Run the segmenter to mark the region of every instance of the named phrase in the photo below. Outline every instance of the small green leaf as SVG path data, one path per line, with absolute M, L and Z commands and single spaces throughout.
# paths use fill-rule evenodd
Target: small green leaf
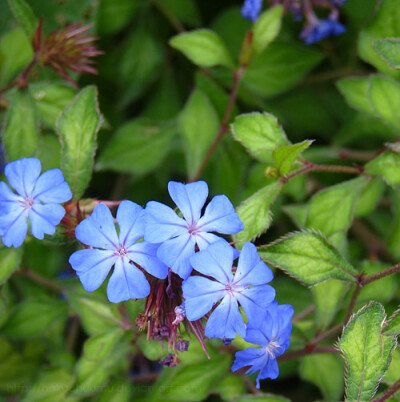
M 390 38 L 388 39 L 381 39 L 374 42 L 373 45 L 374 49 L 378 52 L 387 63 L 391 67 L 395 69 L 400 69 L 400 38 Z
M 30 84 L 29 89 L 35 101 L 39 118 L 44 123 L 46 127 L 53 129 L 56 127 L 56 123 L 59 116 L 66 107 L 72 100 L 77 92 L 69 86 L 63 84 L 47 83 L 41 82 L 39 83 Z
M 306 227 L 306 222 L 308 211 L 308 204 L 295 204 L 291 205 L 286 205 L 282 207 L 283 212 L 284 212 L 291 218 L 293 222 L 298 228 L 299 229 L 305 229 Z
M 271 114 L 265 113 L 251 113 L 249 114 L 243 114 L 237 117 L 231 127 L 233 136 L 243 144 L 252 156 L 263 162 L 272 162 L 272 153 L 277 147 L 289 144 L 285 133 L 278 123 L 277 118 Z
M 312 287 L 312 292 L 316 308 L 315 317 L 317 328 L 322 331 L 328 329 L 341 307 L 345 295 L 349 288 L 349 284 L 335 279 L 329 279 Z
M 233 62 L 221 38 L 213 31 L 205 29 L 199 29 L 187 33 L 183 33 L 173 37 L 169 42 L 172 47 L 180 51 L 195 64 L 201 67 L 211 67 L 219 65 L 230 67 L 234 66 Z
M 16 338 L 26 338 L 40 335 L 45 332 L 59 320 L 66 320 L 67 316 L 67 304 L 63 301 L 51 300 L 27 300 L 17 305 L 14 312 L 10 317 L 2 331 L 2 332 L 8 336 Z
M 352 221 L 355 204 L 362 189 L 369 180 L 364 177 L 353 179 L 334 186 L 329 187 L 317 193 L 311 200 L 307 220 L 307 227 L 320 231 L 325 235 L 329 237 L 335 233 L 347 230 Z
M 238 207 L 237 212 L 241 220 L 244 224 L 244 229 L 235 235 L 235 240 L 238 241 L 240 246 L 246 242 L 255 239 L 268 229 L 272 220 L 272 216 L 270 210 L 271 205 L 282 189 L 282 184 L 279 182 L 275 182 L 264 187 L 247 199 Z
M 280 5 L 278 5 L 273 7 L 262 13 L 254 24 L 253 29 L 253 40 L 252 44 L 254 53 L 256 55 L 261 52 L 275 39 L 279 32 L 281 27 L 282 18 L 283 12 L 283 7 Z
M 370 77 L 369 82 L 369 91 L 368 93 L 370 102 L 376 116 L 378 117 L 395 129 L 400 129 L 400 83 L 391 78 L 382 76 L 375 75 Z
M 396 152 L 387 151 L 371 161 L 365 166 L 365 170 L 366 174 L 375 175 L 381 175 L 385 181 L 389 184 L 393 186 L 400 184 L 400 154 Z
M 285 175 L 290 172 L 293 164 L 303 151 L 307 149 L 311 145 L 313 141 L 305 140 L 303 142 L 291 145 L 280 146 L 273 151 L 273 157 L 275 162 L 275 166 L 278 171 L 280 176 Z
M 396 339 L 392 337 L 383 337 L 381 334 L 381 327 L 386 317 L 384 310 L 381 304 L 376 302 L 371 302 L 355 314 L 344 329 L 340 340 L 338 346 L 343 353 L 347 367 L 346 374 L 346 396 L 348 401 L 370 401 L 375 394 L 379 384 L 390 363 L 392 351 L 396 346 Z
M 37 150 L 39 142 L 39 136 L 35 105 L 33 99 L 28 91 L 16 91 L 13 95 L 6 119 L 5 128 L 2 137 L 5 150 L 7 156 L 10 161 L 16 160 L 25 157 L 30 157 L 34 156 Z
M 300 374 L 303 379 L 311 382 L 318 386 L 322 393 L 326 401 L 339 401 L 343 392 L 343 365 L 338 356 L 331 354 L 321 354 L 317 355 L 313 355 L 305 356 L 302 360 L 300 371 Z
M 12 274 L 15 271 L 20 267 L 22 256 L 22 248 L 0 248 L 0 285 L 7 281 L 7 280 Z
M 26 33 L 29 40 L 32 40 L 35 32 L 38 25 L 38 21 L 34 13 L 28 3 L 24 0 L 8 0 L 9 5 L 12 12 L 15 18 Z
M 380 200 L 383 194 L 386 187 L 384 181 L 379 177 L 375 177 L 367 183 L 367 184 L 362 190 L 356 203 L 354 212 L 355 216 L 361 217 L 367 215 L 373 211 L 376 207 Z
M 283 270 L 293 277 L 305 284 L 311 286 L 328 279 L 333 278 L 345 281 L 355 282 L 354 274 L 357 273 L 350 263 L 346 261 L 336 249 L 321 235 L 317 233 L 307 232 L 295 232 L 267 246 L 259 247 L 259 254 L 264 261 L 273 265 Z
M 138 174 L 144 174 L 153 170 L 158 167 L 171 148 L 171 144 L 176 132 L 176 126 L 174 122 L 160 123 L 144 118 L 139 118 L 126 123 L 120 127 L 104 149 L 100 156 L 96 165 L 96 170 L 110 170 Z
M 97 145 L 97 133 L 101 124 L 101 117 L 98 106 L 97 99 L 97 89 L 93 86 L 88 86 L 80 91 L 69 105 L 64 110 L 57 122 L 57 130 L 62 146 L 61 166 L 64 176 L 70 187 L 75 199 L 79 199 L 88 185 L 92 174 L 95 152 Z
M 369 78 L 346 78 L 337 82 L 337 86 L 339 90 L 349 105 L 357 110 L 370 114 L 374 114 L 374 111 L 369 101 L 368 94 L 369 82 Z
M 246 388 L 244 382 L 242 378 L 234 374 L 227 374 L 215 385 L 212 391 L 213 394 L 219 394 L 224 401 L 231 401 L 236 400 L 235 397 L 246 393 Z
M 98 399 L 96 399 L 96 402 L 129 402 L 133 401 L 133 387 L 132 382 L 130 378 L 119 378 L 112 381 L 103 388 L 99 394 Z
M 383 335 L 391 336 L 395 336 L 400 335 L 400 306 L 392 315 L 387 321 L 384 326 L 382 332 Z
M 197 88 L 191 95 L 186 104 L 180 116 L 180 127 L 184 140 L 187 165 L 189 176 L 192 176 L 199 168 L 205 155 L 211 144 L 216 137 L 220 126 L 218 115 L 213 106 L 205 94 Z

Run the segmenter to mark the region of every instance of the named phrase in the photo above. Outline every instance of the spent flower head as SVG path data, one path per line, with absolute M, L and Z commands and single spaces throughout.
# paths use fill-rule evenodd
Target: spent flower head
M 119 234 L 117 232 L 113 217 L 109 208 L 103 204 L 99 204 L 94 208 L 93 213 L 76 227 L 75 235 L 78 240 L 91 248 L 80 250 L 72 254 L 69 260 L 71 266 L 75 269 L 80 280 L 86 291 L 90 292 L 98 289 L 114 265 L 114 269 L 107 286 L 107 295 L 110 301 L 116 303 L 127 300 L 146 297 L 150 291 L 150 286 L 144 274 L 139 267 L 157 278 L 164 279 L 167 275 L 168 269 L 156 256 L 158 245 L 142 241 L 138 242 L 144 235 L 143 208 L 130 201 L 123 201 L 117 211 L 116 220 L 119 226 Z
M 57 226 L 65 214 L 65 208 L 59 204 L 70 200 L 72 196 L 70 189 L 60 169 L 52 169 L 41 174 L 41 161 L 36 158 L 24 158 L 8 163 L 5 167 L 4 172 L 9 184 L 16 192 L 15 194 L 5 182 L 0 182 L 0 234 L 3 244 L 8 247 L 20 247 L 25 239 L 28 228 L 28 220 L 30 224 L 30 228 L 33 236 L 39 239 L 43 239 L 45 234 L 53 235 Z
M 208 184 L 202 181 L 186 184 L 171 181 L 168 185 L 169 194 L 178 207 L 183 216 L 183 219 L 171 208 L 158 202 L 150 201 L 146 206 L 146 222 L 144 239 L 151 243 L 162 243 L 157 252 L 157 256 L 176 273 L 185 280 L 190 274 L 192 269 L 189 259 L 195 252 L 196 244 L 201 251 L 221 238 L 209 232 L 215 232 L 225 234 L 233 234 L 241 231 L 244 227 L 229 199 L 224 195 L 215 196 L 206 207 L 203 216 L 201 213 L 208 196 Z
M 255 323 L 263 319 L 266 307 L 272 302 L 275 296 L 274 288 L 266 284 L 272 280 L 273 276 L 272 272 L 265 263 L 261 261 L 255 246 L 251 243 L 245 243 L 240 254 L 236 273 L 232 274 L 232 265 L 235 257 L 233 248 L 226 241 L 217 241 L 204 250 L 197 253 L 190 258 L 195 270 L 206 276 L 191 276 L 183 282 L 182 288 L 185 301 L 186 318 L 191 321 L 198 320 L 216 307 L 208 319 L 205 330 L 205 336 L 210 337 L 233 339 L 237 335 L 245 337 L 245 324 L 239 308 L 240 303 L 249 323 Z

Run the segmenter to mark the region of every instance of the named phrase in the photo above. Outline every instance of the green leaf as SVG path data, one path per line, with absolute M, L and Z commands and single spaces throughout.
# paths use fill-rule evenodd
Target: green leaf
M 313 141 L 305 140 L 303 142 L 291 145 L 280 146 L 273 151 L 273 157 L 275 162 L 275 166 L 280 176 L 285 175 L 289 173 L 291 169 L 293 164 L 303 151 L 307 149 L 311 145 Z
M 253 157 L 263 162 L 272 162 L 272 153 L 277 147 L 288 144 L 287 138 L 283 130 L 279 125 L 276 117 L 267 113 L 251 113 L 249 114 L 243 114 L 237 117 L 236 118 L 231 126 L 232 133 L 235 138 L 240 141 Z
M 347 368 L 346 373 L 346 396 L 348 401 L 362 401 L 371 400 L 375 393 L 380 382 L 390 363 L 392 351 L 396 346 L 396 338 L 381 336 L 381 326 L 386 317 L 384 310 L 381 304 L 376 302 L 371 302 L 355 314 L 345 328 L 338 344 L 338 346 L 343 353 Z
M 362 189 L 367 184 L 368 178 L 360 177 L 327 188 L 317 193 L 311 200 L 307 220 L 307 227 L 320 231 L 325 235 L 329 237 L 335 233 L 347 230 L 352 221 L 355 204 Z
M 379 177 L 375 177 L 367 183 L 367 184 L 362 190 L 356 203 L 354 212 L 355 216 L 361 217 L 367 215 L 373 211 L 377 206 L 382 196 L 386 186 L 383 180 Z
M 375 75 L 370 77 L 369 82 L 369 90 L 368 94 L 371 105 L 377 117 L 378 117 L 395 129 L 400 129 L 400 83 L 388 77 Z
M 271 204 L 272 204 L 282 189 L 282 184 L 279 182 L 275 182 L 264 187 L 258 191 L 249 198 L 242 202 L 242 203 L 237 210 L 239 217 L 244 224 L 244 229 L 235 235 L 235 240 L 238 241 L 241 247 L 245 242 L 253 240 L 267 230 L 271 223 L 272 219 L 272 215 L 270 211 Z
M 315 317 L 317 328 L 322 331 L 328 329 L 330 325 L 333 321 L 337 313 L 340 309 L 345 295 L 349 288 L 347 283 L 334 279 L 329 279 L 312 287 L 312 292 L 316 308 Z
M 282 396 L 269 394 L 263 394 L 261 395 L 249 395 L 241 396 L 237 398 L 234 399 L 234 402 L 292 402 L 288 399 Z
M 37 157 L 41 161 L 42 167 L 42 171 L 44 171 L 55 168 L 60 168 L 61 162 L 61 145 L 57 137 L 51 133 L 47 135 L 42 135 L 39 149 Z
M 311 382 L 318 386 L 322 393 L 326 401 L 339 401 L 343 392 L 343 365 L 338 356 L 331 354 L 321 354 L 317 355 L 312 355 L 306 356 L 302 359 L 300 371 L 300 377 Z
M 197 5 L 195 0 L 158 0 L 156 1 L 163 6 L 171 13 L 180 21 L 187 24 L 197 26 L 195 25 L 200 25 L 200 17 Z
M 15 18 L 26 33 L 29 40 L 32 40 L 35 32 L 38 25 L 38 21 L 36 17 L 28 3 L 24 0 L 8 0 L 9 5 L 12 12 Z
M 259 247 L 259 254 L 264 261 L 273 265 L 283 270 L 293 277 L 305 284 L 311 286 L 328 279 L 333 278 L 345 281 L 355 282 L 354 274 L 357 273 L 350 263 L 346 261 L 334 247 L 320 234 L 309 232 L 295 232 L 267 246 Z
M 216 384 L 212 390 L 212 394 L 219 394 L 224 401 L 230 402 L 236 397 L 246 392 L 246 388 L 244 382 L 242 378 L 234 374 L 227 374 Z
M 211 67 L 219 65 L 230 67 L 234 66 L 233 62 L 221 38 L 213 31 L 205 29 L 200 29 L 180 34 L 170 39 L 169 44 L 174 48 L 180 51 L 195 64 L 201 67 Z
M 79 199 L 88 185 L 92 174 L 95 152 L 97 145 L 97 134 L 101 124 L 101 117 L 97 102 L 97 89 L 93 86 L 88 86 L 80 91 L 69 105 L 64 110 L 57 122 L 57 131 L 62 145 L 61 168 L 74 196 L 74 200 Z
M 96 335 L 90 338 L 85 342 L 83 354 L 77 364 L 76 371 L 76 382 L 69 396 L 82 396 L 89 395 L 98 391 L 106 382 L 115 370 L 116 366 L 121 358 L 129 352 L 128 344 L 123 336 L 124 332 L 120 329 L 115 330 Z
M 388 39 L 381 39 L 374 42 L 373 45 L 374 48 L 378 53 L 387 63 L 391 67 L 395 69 L 400 69 L 400 38 L 390 38 Z
M 62 112 L 75 96 L 76 91 L 69 86 L 63 84 L 47 83 L 42 82 L 29 85 L 29 89 L 35 101 L 37 111 L 40 119 L 46 127 L 53 129 L 56 127 L 56 123 L 58 118 Z
M 63 301 L 51 300 L 27 300 L 16 306 L 13 313 L 2 330 L 5 335 L 16 338 L 27 338 L 40 335 L 44 333 L 59 320 L 66 320 L 67 316 L 67 304 Z
M 39 136 L 35 105 L 30 93 L 26 91 L 16 91 L 13 95 L 6 119 L 5 128 L 2 137 L 5 151 L 10 161 L 16 160 L 25 157 L 30 157 L 34 156 L 37 150 L 39 142 Z
M 397 0 L 386 0 L 379 3 L 379 8 L 373 19 L 359 35 L 358 46 L 359 53 L 362 59 L 375 67 L 381 72 L 396 78 L 400 78 L 400 72 L 393 70 L 379 54 L 375 51 L 374 46 L 375 41 L 384 38 L 393 38 L 400 37 L 400 10 Z
M 306 227 L 306 222 L 308 211 L 308 205 L 306 204 L 294 204 L 292 205 L 286 205 L 282 207 L 282 211 L 286 213 L 292 220 L 294 224 L 299 228 L 297 229 L 305 229 Z
M 297 83 L 322 60 L 322 54 L 309 48 L 288 42 L 273 42 L 262 52 L 254 59 L 247 69 L 242 80 L 242 85 L 253 93 L 262 97 L 272 97 L 284 92 L 291 88 Z
M 22 257 L 22 248 L 0 248 L 0 285 L 7 281 L 7 280 L 20 266 L 21 261 Z
M 220 124 L 218 116 L 213 106 L 205 94 L 197 88 L 191 95 L 186 104 L 180 116 L 180 127 L 184 140 L 186 157 L 189 176 L 192 176 L 199 168 L 211 144 L 218 134 Z
M 133 392 L 133 388 L 132 383 L 130 377 L 125 379 L 117 379 L 111 382 L 106 386 L 102 389 L 96 402 L 130 402 L 133 400 L 132 396 Z
M 341 80 L 336 83 L 339 90 L 344 97 L 347 103 L 352 107 L 357 110 L 370 114 L 374 114 L 374 110 L 372 106 L 369 101 L 368 90 L 369 92 L 369 78 L 346 78 Z
M 273 7 L 262 13 L 254 24 L 253 29 L 253 40 L 252 44 L 254 55 L 256 55 L 263 51 L 276 37 L 280 31 L 282 19 L 283 11 L 283 7 L 280 5 L 278 5 Z
M 400 306 L 392 315 L 387 321 L 384 326 L 382 332 L 383 335 L 391 336 L 395 336 L 400 335 Z M 379 282 L 381 281 L 376 281 Z
M 365 170 L 366 174 L 375 175 L 381 175 L 385 181 L 389 184 L 393 186 L 400 184 L 400 154 L 396 152 L 387 151 L 371 161 L 365 166 Z
M 74 376 L 65 368 L 60 367 L 45 370 L 40 373 L 39 377 L 28 390 L 22 399 L 22 402 L 46 402 L 63 401 L 74 382 Z
M 204 400 L 207 396 L 210 390 L 212 385 L 217 383 L 219 379 L 226 375 L 226 373 L 231 363 L 231 358 L 227 355 L 220 355 L 213 358 L 212 360 L 194 364 L 186 365 L 182 365 L 172 368 L 165 368 L 160 378 L 153 386 L 153 391 L 150 395 L 150 401 L 170 400 L 177 401 L 183 401 L 187 402 Z
M 144 118 L 139 118 L 126 123 L 119 128 L 106 146 L 100 156 L 96 165 L 96 170 L 110 170 L 138 174 L 145 174 L 157 168 L 160 164 L 171 148 L 171 144 L 176 132 L 176 126 L 174 122 L 160 123 Z

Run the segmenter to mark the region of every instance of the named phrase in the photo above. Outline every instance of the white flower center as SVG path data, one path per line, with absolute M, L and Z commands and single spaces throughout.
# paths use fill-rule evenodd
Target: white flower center
M 116 248 L 115 255 L 116 255 L 122 258 L 126 256 L 128 253 L 128 252 L 125 248 L 124 246 L 120 246 L 117 250 Z
M 269 343 L 265 348 L 267 354 L 268 354 L 273 358 L 275 357 L 277 352 L 281 345 L 278 344 L 276 340 L 272 339 Z
M 227 284 L 226 283 L 225 290 L 226 292 L 232 295 L 233 295 L 233 292 L 234 294 L 236 290 L 235 285 L 235 283 L 231 283 L 231 282 Z
M 195 236 L 199 233 L 199 229 L 196 224 L 196 222 L 191 223 L 193 224 L 188 225 L 187 230 L 188 228 L 188 233 L 193 236 Z
M 26 209 L 31 209 L 34 204 L 34 199 L 30 197 L 27 196 L 23 198 L 25 199 L 19 201 L 23 208 Z

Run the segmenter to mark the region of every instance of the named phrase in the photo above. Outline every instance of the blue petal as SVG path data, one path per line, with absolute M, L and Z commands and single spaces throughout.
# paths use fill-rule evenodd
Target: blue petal
M 266 319 L 251 323 L 247 324 L 246 332 L 246 336 L 244 339 L 249 343 L 266 347 L 269 343 L 270 342 L 270 338 L 266 336 L 266 335 L 258 326 L 263 324 L 260 323 L 266 322 Z
M 39 177 L 36 183 L 32 196 L 36 201 L 44 203 L 62 203 L 67 201 L 72 198 L 72 194 L 67 182 L 65 181 L 61 170 L 56 168 L 57 169 L 52 169 L 45 172 Z
M 225 338 L 235 339 L 237 333 L 240 337 L 245 337 L 245 325 L 241 314 L 239 310 L 237 300 L 229 295 L 226 295 L 218 306 L 208 319 L 205 330 L 206 337 Z
M 269 357 L 268 361 L 264 367 L 260 372 L 257 378 L 258 389 L 259 387 L 259 380 L 268 378 L 272 379 L 276 379 L 278 377 L 279 373 L 278 363 L 277 363 L 276 359 Z
M 226 241 L 221 239 L 221 240 L 212 244 L 204 250 L 196 253 L 190 259 L 193 268 L 204 275 L 213 277 L 223 284 L 227 284 L 232 281 L 233 277 L 232 271 L 233 255 L 233 249 Z
M 131 299 L 144 298 L 150 293 L 150 286 L 144 274 L 137 268 L 126 258 L 123 259 L 119 258 L 115 264 L 114 271 L 109 280 L 107 288 L 107 295 L 109 300 L 114 303 L 117 303 Z
M 0 208 L 1 208 L 5 207 L 7 203 L 12 203 L 17 202 L 22 199 L 21 198 L 21 197 L 15 194 L 9 187 L 6 183 L 2 182 L 0 182 Z
M 196 235 L 195 236 L 196 242 L 200 250 L 203 250 L 213 243 L 222 239 L 222 238 L 214 234 L 205 232 L 200 232 Z
M 7 178 L 9 183 L 20 195 L 27 196 L 31 196 L 37 180 L 40 174 L 41 168 L 41 164 L 39 159 L 35 158 L 24 158 L 19 160 L 14 161 L 7 164 L 4 172 Z
M 262 0 L 245 0 L 241 9 L 241 13 L 243 17 L 244 18 L 252 22 L 255 22 L 258 18 L 262 8 Z
M 182 279 L 186 279 L 190 275 L 192 268 L 189 258 L 195 253 L 195 239 L 189 233 L 166 241 L 158 248 L 157 255 L 160 260 L 170 267 L 172 271 L 178 274 Z
M 170 181 L 168 184 L 168 190 L 171 197 L 182 213 L 186 221 L 190 224 L 197 222 L 200 218 L 202 208 L 206 201 L 208 194 L 208 187 L 206 182 L 202 181 L 186 184 L 186 185 L 178 182 Z
M 0 229 L 0 234 L 2 237 L 2 241 L 5 246 L 10 247 L 12 246 L 16 248 L 20 247 L 23 243 L 25 239 L 27 233 L 28 225 L 28 211 L 21 206 L 16 205 L 11 209 L 7 215 L 1 218 Z
M 201 231 L 208 232 L 216 232 L 224 234 L 232 234 L 237 233 L 244 229 L 244 225 L 241 221 L 229 199 L 224 195 L 218 195 L 213 198 L 207 206 L 204 215 L 199 221 L 197 226 Z
M 45 233 L 51 235 L 55 233 L 55 226 L 58 225 L 65 214 L 65 209 L 61 205 L 57 204 L 46 204 L 44 205 L 35 203 L 29 211 L 29 217 L 31 224 L 31 231 L 34 237 L 38 239 L 43 239 Z
M 267 285 L 260 285 L 249 288 L 245 288 L 239 292 L 235 292 L 236 297 L 240 303 L 247 318 L 249 323 L 259 321 L 263 317 L 265 317 L 265 311 L 268 306 L 273 302 L 275 295 L 275 290 L 271 286 Z
M 246 350 L 240 351 L 235 354 L 235 360 L 232 367 L 232 371 L 234 372 L 244 367 L 251 366 L 249 370 L 247 370 L 246 374 L 251 374 L 257 371 L 262 369 L 268 361 L 268 356 L 264 348 L 247 348 Z
M 112 251 L 107 250 L 89 249 L 85 249 L 74 252 L 70 257 L 69 262 L 76 272 L 84 288 L 87 292 L 91 292 L 99 288 L 106 278 L 112 266 L 116 261 L 118 257 L 115 256 Z
M 254 244 L 248 242 L 244 244 L 239 258 L 238 265 L 234 280 L 236 284 L 239 284 L 243 286 L 252 285 L 259 285 L 264 284 L 270 282 L 273 278 L 273 273 L 264 262 L 262 262 L 259 256 L 256 248 Z
M 120 231 L 119 234 L 119 243 L 127 248 L 128 248 L 144 236 L 144 229 L 143 208 L 137 204 L 127 200 L 124 200 L 119 206 L 117 212 L 116 219 L 118 223 Z
M 128 251 L 127 257 L 132 261 L 139 265 L 149 273 L 154 276 L 160 279 L 164 279 L 168 274 L 168 268 L 157 256 L 157 251 L 159 247 L 159 244 L 154 244 L 143 241 L 135 244 L 131 245 Z
M 160 243 L 176 236 L 178 236 L 188 232 L 187 227 L 187 223 L 175 213 L 176 212 L 169 207 L 156 201 L 151 201 L 147 203 L 145 210 L 145 232 L 144 239 L 151 243 Z
M 199 319 L 209 312 L 212 308 L 214 304 L 224 297 L 225 292 L 224 291 L 225 286 L 215 281 L 211 281 L 210 279 L 199 276 L 192 276 L 185 280 L 182 285 L 183 295 L 185 299 L 185 304 L 186 316 L 189 321 L 194 321 Z
M 91 215 L 80 223 L 76 228 L 75 234 L 77 239 L 82 243 L 91 246 L 110 250 L 114 250 L 118 249 L 119 243 L 118 237 L 112 215 L 108 207 L 103 204 L 98 204 L 94 209 Z

